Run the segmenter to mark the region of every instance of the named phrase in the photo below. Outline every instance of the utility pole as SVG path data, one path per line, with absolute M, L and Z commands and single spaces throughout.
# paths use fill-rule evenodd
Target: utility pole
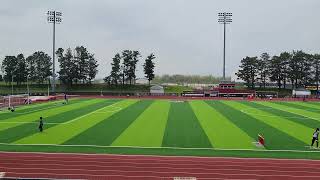
M 53 23 L 53 53 L 52 57 L 53 57 L 52 79 L 52 93 L 55 94 L 56 81 L 55 66 L 55 26 L 56 24 L 60 24 L 62 21 L 62 14 L 61 12 L 53 11 L 48 11 L 47 14 L 47 20 L 49 23 Z
M 30 93 L 29 84 L 29 80 L 28 82 L 29 75 L 27 75 L 27 94 L 28 92 L 27 101 L 28 106 L 30 103 L 29 104 L 30 99 L 29 101 L 30 97 Z
M 222 13 L 218 13 L 218 21 L 219 23 L 224 25 L 224 36 L 223 34 L 224 38 L 223 51 L 223 80 L 225 80 L 225 53 L 226 55 L 225 51 L 226 47 L 225 49 L 226 39 L 226 24 L 230 24 L 232 21 L 232 13 L 228 13 L 224 12 Z

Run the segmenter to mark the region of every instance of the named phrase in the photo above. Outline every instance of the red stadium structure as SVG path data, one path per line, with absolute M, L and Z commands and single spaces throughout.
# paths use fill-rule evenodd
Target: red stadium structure
M 236 84 L 231 82 L 221 82 L 218 87 L 209 89 L 210 90 L 202 90 L 184 91 L 182 94 L 182 96 L 189 97 L 250 97 L 250 99 L 253 99 L 254 98 L 256 93 L 255 90 L 239 89 L 235 88 L 236 86 Z

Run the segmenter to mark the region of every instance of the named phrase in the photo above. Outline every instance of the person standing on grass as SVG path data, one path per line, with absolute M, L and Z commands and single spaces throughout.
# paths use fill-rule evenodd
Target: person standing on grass
M 14 112 L 15 111 L 15 107 L 13 105 L 11 108 L 11 112 Z
M 43 120 L 41 116 L 40 118 L 39 127 L 39 131 L 42 132 L 43 130 Z
M 67 105 L 68 101 L 67 94 L 65 92 L 64 97 L 65 102 Z
M 311 145 L 312 148 L 315 141 L 316 141 L 317 147 L 318 148 L 319 143 L 318 143 L 319 129 L 318 127 L 313 134 L 312 142 Z

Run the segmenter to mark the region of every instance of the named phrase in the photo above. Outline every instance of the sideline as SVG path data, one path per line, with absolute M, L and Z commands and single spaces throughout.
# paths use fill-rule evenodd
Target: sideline
M 112 102 L 106 103 L 106 106 L 97 110 L 93 111 L 90 113 L 88 114 L 104 114 L 108 113 L 117 112 L 122 110 L 122 108 L 117 106 L 112 105 L 113 104 L 115 104 Z M 0 121 L 0 124 L 39 124 L 39 122 L 35 121 L 10 121 L 4 122 Z M 81 116 L 71 120 L 64 122 L 59 123 L 49 122 L 44 122 L 44 124 L 51 124 L 55 125 L 60 124 L 68 124 L 76 121 L 83 117 L 89 115 L 87 114 L 83 115 L 85 116 Z M 50 106 L 50 107 L 42 109 L 36 110 L 34 111 L 38 111 L 52 108 L 53 107 L 58 107 L 56 106 Z M 115 108 L 115 110 L 102 110 L 105 108 L 110 108 L 108 107 Z M 65 105 L 60 105 L 63 106 Z M 111 105 L 109 105 L 110 103 Z M 24 114 L 23 112 L 22 114 Z M 100 111 L 102 112 L 99 112 Z
M 253 112 L 250 112 L 250 109 L 255 110 L 255 109 L 258 110 L 263 110 L 274 109 L 276 108 L 269 107 L 261 108 L 257 108 L 249 107 L 251 108 L 241 109 L 240 110 L 240 111 L 246 114 L 250 115 L 254 115 L 264 117 L 278 117 L 282 118 L 297 119 L 301 120 L 305 119 L 309 119 L 320 120 L 320 118 L 316 118 L 310 117 L 303 115 L 299 115 L 302 116 L 304 117 L 298 117 L 299 114 L 296 115 L 298 116 L 288 116 L 272 115 L 262 115 L 256 112 L 257 113 Z M 281 108 L 280 110 L 293 114 L 290 112 L 286 110 L 292 109 L 292 110 L 295 108 L 283 108 L 282 110 Z M 279 109 L 275 109 L 277 110 L 279 110 Z M 316 112 L 315 110 L 314 112 Z
M 39 111 L 49 109 L 53 107 L 56 107 L 63 106 L 62 102 L 61 104 L 62 100 L 61 102 L 57 102 L 53 103 L 49 106 L 45 108 L 42 108 L 36 109 L 22 113 L 18 112 L 14 112 L 14 114 L 19 114 L 21 115 L 30 113 Z M 45 104 L 37 104 L 33 106 L 24 106 L 28 108 L 24 109 L 21 109 L 24 111 L 30 109 L 28 110 L 39 107 L 40 106 L 45 106 Z M 11 113 L 13 112 L 5 111 L 0 111 L 0 114 L 4 114 Z M 15 109 L 18 110 L 19 110 L 19 106 L 18 108 Z
M 94 145 L 82 145 L 62 144 L 18 144 L 4 143 L 0 143 L 0 145 L 11 146 L 44 146 L 63 147 L 84 147 L 103 148 L 121 148 L 140 149 L 164 149 L 183 150 L 203 150 L 222 151 L 242 151 L 261 152 L 288 152 L 307 153 L 320 153 L 320 149 L 304 150 L 289 150 L 279 149 L 275 150 L 261 149 L 234 149 L 214 148 L 195 148 L 175 147 L 152 147 L 132 146 L 114 146 Z
M 30 156 L 39 155 L 60 155 L 64 156 L 65 155 L 86 156 L 91 158 L 92 157 L 104 156 L 123 157 L 140 157 L 161 158 L 174 158 L 203 159 L 208 159 L 237 160 L 264 160 L 285 161 L 302 161 L 300 162 L 307 161 L 320 162 L 320 160 L 318 159 L 295 158 L 286 158 L 254 157 L 238 157 L 218 156 L 206 156 L 186 155 L 160 155 L 140 154 L 122 154 L 102 153 L 86 153 L 66 152 L 42 152 L 32 151 L 34 152 L 26 151 L 17 152 L 7 151 L 0 151 L 0 155 L 3 154 L 13 154 L 32 155 Z

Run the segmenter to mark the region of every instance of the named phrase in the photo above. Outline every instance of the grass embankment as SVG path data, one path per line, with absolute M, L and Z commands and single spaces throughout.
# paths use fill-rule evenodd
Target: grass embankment
M 112 94 L 113 93 L 146 93 L 150 92 L 150 85 L 120 85 L 116 86 L 103 84 L 75 84 L 70 87 L 66 87 L 57 83 L 56 92 L 61 93 L 67 92 L 70 93 L 89 93 L 93 94 L 108 93 Z M 51 87 L 46 84 L 30 84 L 29 87 L 30 93 L 35 95 L 40 94 L 47 94 L 49 87 L 49 91 L 51 91 Z M 164 86 L 165 93 L 181 93 L 185 90 L 192 90 L 192 87 L 180 86 Z M 13 94 L 27 94 L 27 84 L 18 85 L 14 84 L 13 87 Z M 0 86 L 0 95 L 6 95 L 12 93 L 12 86 L 1 83 Z

